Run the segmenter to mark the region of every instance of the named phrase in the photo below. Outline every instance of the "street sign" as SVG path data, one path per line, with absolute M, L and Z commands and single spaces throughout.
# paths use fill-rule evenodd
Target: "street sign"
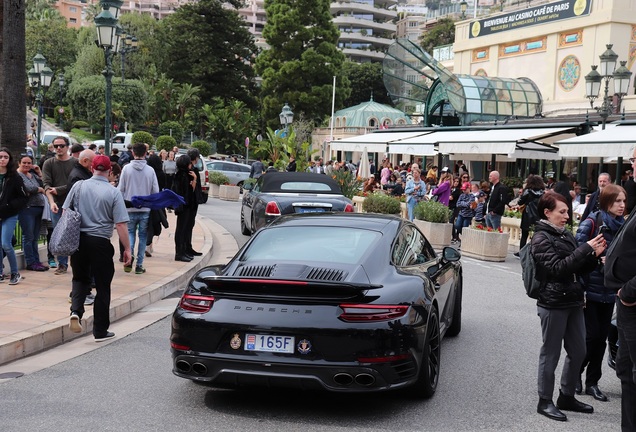
M 64 112 L 64 108 L 62 107 L 61 107 L 58 109 L 58 113 L 61 114 L 65 113 Z
M 245 140 L 245 147 L 248 148 L 249 148 L 249 144 L 250 142 L 249 137 L 246 137 Z

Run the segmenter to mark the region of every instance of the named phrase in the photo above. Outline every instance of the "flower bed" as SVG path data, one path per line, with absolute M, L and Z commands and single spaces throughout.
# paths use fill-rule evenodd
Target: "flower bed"
M 462 255 L 467 256 L 486 261 L 493 261 L 500 262 L 505 261 L 508 251 L 509 233 L 503 232 L 499 230 L 489 230 L 480 225 L 476 227 L 467 227 L 462 230 L 461 240 L 461 249 Z

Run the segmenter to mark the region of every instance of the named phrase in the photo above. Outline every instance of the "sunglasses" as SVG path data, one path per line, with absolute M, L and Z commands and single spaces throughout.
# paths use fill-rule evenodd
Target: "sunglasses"
M 633 164 L 636 160 L 636 158 L 629 158 L 630 163 L 631 163 Z
M 57 149 L 58 148 L 62 148 L 66 147 L 66 144 L 54 144 L 53 147 Z

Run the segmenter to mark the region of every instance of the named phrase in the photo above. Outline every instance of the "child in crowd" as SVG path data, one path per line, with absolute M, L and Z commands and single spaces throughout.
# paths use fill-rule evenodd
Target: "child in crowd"
M 476 224 L 485 224 L 485 211 L 486 193 L 482 191 L 479 191 L 477 197 L 477 204 L 475 209 L 475 213 L 474 220 Z

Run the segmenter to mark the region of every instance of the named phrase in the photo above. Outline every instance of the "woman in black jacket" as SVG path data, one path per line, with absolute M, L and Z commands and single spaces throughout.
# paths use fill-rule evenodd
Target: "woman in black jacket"
M 577 274 L 593 270 L 606 245 L 603 235 L 599 235 L 579 246 L 574 237 L 568 230 L 566 224 L 569 219 L 568 204 L 562 195 L 550 191 L 543 194 L 538 203 L 538 212 L 540 219 L 535 226 L 535 233 L 531 241 L 532 253 L 536 263 L 537 275 L 543 283 L 537 303 L 538 313 L 541 321 L 543 345 L 540 352 L 538 374 L 538 388 L 539 400 L 537 412 L 557 421 L 566 421 L 568 417 L 559 410 L 593 413 L 593 407 L 574 398 L 576 384 L 580 375 L 580 368 L 586 355 L 585 327 L 583 310 L 584 302 L 584 291 L 577 279 Z M 556 406 L 552 400 L 554 388 L 555 370 L 559 360 L 562 347 L 564 345 L 567 355 L 561 376 L 561 386 Z
M 608 401 L 607 396 L 598 388 L 598 383 L 602 375 L 602 365 L 615 302 L 615 291 L 606 287 L 604 281 L 604 264 L 605 258 L 604 253 L 592 272 L 580 279 L 586 292 L 586 305 L 584 312 L 586 331 L 586 356 L 580 372 L 586 369 L 585 392 L 600 401 Z M 624 223 L 624 214 L 626 206 L 626 191 L 621 187 L 613 184 L 609 184 L 601 190 L 599 197 L 600 210 L 589 214 L 588 218 L 580 223 L 576 236 L 577 243 L 581 244 L 600 233 L 604 238 L 609 248 L 617 233 Z M 582 383 L 579 377 L 577 384 L 577 393 L 582 393 Z
M 187 232 L 189 219 L 191 218 L 192 212 L 196 211 L 197 203 L 195 192 L 197 174 L 192 169 L 191 158 L 186 154 L 180 156 L 177 160 L 177 171 L 173 179 L 172 190 L 176 193 L 184 198 L 185 204 L 174 210 L 177 220 L 175 232 L 175 246 L 176 250 L 175 257 L 175 261 L 190 262 L 194 257 L 188 254 L 188 247 L 189 233 Z
M 17 172 L 16 164 L 9 149 L 3 146 L 0 150 L 0 206 L 1 236 L 1 243 L 4 254 L 7 256 L 11 272 L 9 285 L 14 285 L 20 282 L 21 276 L 18 270 L 17 260 L 13 246 L 12 240 L 20 211 L 25 208 L 28 202 L 28 196 L 24 187 L 23 180 Z M 0 261 L 0 281 L 4 281 L 3 266 L 1 258 Z

